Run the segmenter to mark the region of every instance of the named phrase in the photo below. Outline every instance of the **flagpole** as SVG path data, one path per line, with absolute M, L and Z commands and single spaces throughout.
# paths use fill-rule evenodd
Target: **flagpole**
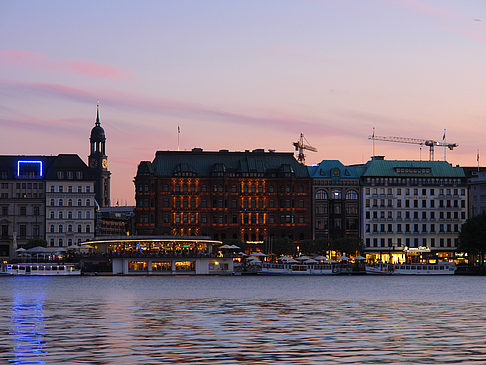
M 477 163 L 478 177 L 479 177 L 480 168 L 479 161 L 479 155 L 480 157 L 479 152 L 479 148 L 477 151 Z
M 373 131 L 372 134 L 372 157 L 374 161 L 375 153 L 375 127 L 373 127 L 372 130 Z
M 446 161 L 446 129 L 444 129 L 443 141 L 444 147 L 444 161 Z
M 178 124 L 178 151 L 180 151 L 180 127 Z

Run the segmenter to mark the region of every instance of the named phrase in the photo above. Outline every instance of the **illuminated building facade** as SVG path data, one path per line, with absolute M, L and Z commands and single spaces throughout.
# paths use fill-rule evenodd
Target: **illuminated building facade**
M 136 206 L 135 213 L 137 234 L 148 235 L 168 235 L 209 236 L 216 240 L 236 240 L 244 242 L 262 242 L 270 238 L 287 237 L 293 242 L 311 238 L 311 194 L 310 179 L 306 167 L 297 162 L 292 153 L 265 152 L 261 149 L 242 152 L 231 152 L 224 150 L 217 152 L 207 152 L 195 147 L 192 151 L 158 151 L 153 162 L 143 161 L 139 164 L 135 180 L 136 198 Z
M 325 160 L 316 165 L 308 167 L 308 169 L 312 182 L 313 238 L 331 240 L 346 237 L 360 238 L 360 181 L 357 169 L 351 166 L 344 166 L 340 161 L 334 160 Z
M 95 230 L 95 193 L 94 186 L 95 182 L 87 165 L 82 161 L 78 155 L 59 155 L 50 165 L 46 178 L 46 231 L 45 238 L 49 247 L 65 247 L 80 243 L 93 238 Z
M 362 219 L 364 227 L 363 234 L 365 249 L 368 254 L 388 252 L 390 256 L 395 253 L 395 260 L 403 259 L 405 253 L 432 257 L 437 254 L 446 257 L 456 250 L 459 231 L 467 216 L 467 205 L 468 197 L 467 180 L 462 168 L 452 166 L 444 161 L 387 161 L 378 157 L 363 165 L 364 171 L 361 176 L 362 188 Z
M 88 167 L 77 155 L 68 155 L 62 154 L 57 156 L 0 156 L 0 257 L 10 257 L 14 255 L 17 248 L 21 248 L 31 239 L 47 239 L 48 243 L 53 239 L 52 245 L 59 246 L 59 239 L 62 239 L 62 246 L 67 246 L 69 239 L 79 238 L 73 232 L 69 236 L 69 225 L 72 225 L 73 231 L 78 229 L 74 223 L 77 219 L 79 210 L 83 210 L 83 232 L 86 228 L 86 223 L 94 227 L 94 197 L 93 184 Z M 92 238 L 92 234 L 80 236 L 81 240 Z M 90 209 L 90 219 L 86 220 L 85 210 Z M 82 198 L 82 207 L 77 206 L 79 198 Z M 78 194 L 78 189 L 82 186 L 83 191 Z M 91 206 L 86 208 L 88 198 Z M 86 186 L 90 186 L 90 191 L 86 192 Z M 52 224 L 54 232 L 49 231 Z
M 85 259 L 87 264 L 91 261 L 97 262 L 110 260 L 113 274 L 122 275 L 231 275 L 234 271 L 233 256 L 224 257 L 218 249 L 222 242 L 212 240 L 208 237 L 138 236 L 122 236 L 120 237 L 101 237 L 82 244 L 90 247 L 91 257 Z

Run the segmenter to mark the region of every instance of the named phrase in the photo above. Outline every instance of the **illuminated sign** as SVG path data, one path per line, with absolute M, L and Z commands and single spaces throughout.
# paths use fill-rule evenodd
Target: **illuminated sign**
M 34 161 L 18 160 L 17 163 L 17 177 L 42 177 L 43 175 L 43 162 L 41 161 Z

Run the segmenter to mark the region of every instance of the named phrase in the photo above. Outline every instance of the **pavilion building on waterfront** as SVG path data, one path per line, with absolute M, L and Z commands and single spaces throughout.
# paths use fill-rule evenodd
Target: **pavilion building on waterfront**
M 112 261 L 112 274 L 135 275 L 168 275 L 191 274 L 201 275 L 218 274 L 222 275 L 232 274 L 234 270 L 232 255 L 223 255 L 219 249 L 223 242 L 212 240 L 208 237 L 187 236 L 183 237 L 165 236 L 123 236 L 119 237 L 101 237 L 83 243 L 83 247 L 90 249 L 90 254 L 86 260 L 90 257 L 94 260 Z

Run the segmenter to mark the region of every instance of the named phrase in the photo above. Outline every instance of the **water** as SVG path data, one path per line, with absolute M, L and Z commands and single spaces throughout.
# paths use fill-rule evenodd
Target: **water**
M 413 364 L 486 362 L 486 277 L 379 277 L 359 276 L 317 277 L 193 277 L 0 277 L 0 363 L 27 364 L 259 364 L 320 364 L 325 363 L 348 364 L 405 363 Z

